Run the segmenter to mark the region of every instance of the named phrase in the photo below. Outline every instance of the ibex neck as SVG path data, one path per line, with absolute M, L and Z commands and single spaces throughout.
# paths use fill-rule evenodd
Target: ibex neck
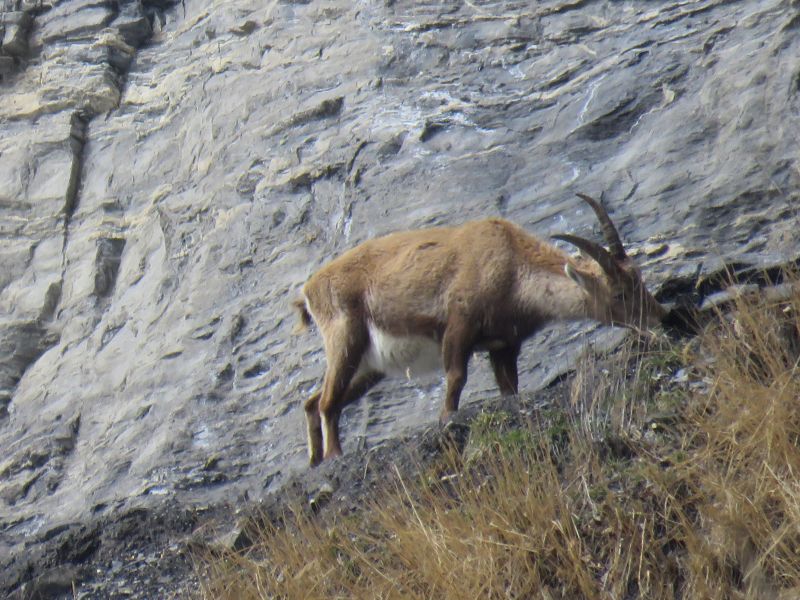
M 568 321 L 590 319 L 603 320 L 599 314 L 596 307 L 597 303 L 591 300 L 586 292 L 577 284 L 565 275 L 548 272 L 532 274 L 520 282 L 518 300 L 526 312 L 537 314 L 542 318 L 548 321 L 564 320 Z

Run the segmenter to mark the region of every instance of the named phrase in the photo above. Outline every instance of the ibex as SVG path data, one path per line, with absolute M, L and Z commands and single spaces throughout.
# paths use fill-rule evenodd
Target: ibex
M 394 233 L 364 242 L 333 260 L 310 277 L 296 303 L 304 328 L 314 320 L 323 338 L 327 365 L 321 390 L 313 394 L 305 403 L 310 465 L 342 454 L 338 427 L 341 411 L 364 394 L 387 375 L 406 375 L 443 367 L 447 385 L 439 422 L 446 423 L 457 408 L 467 377 L 468 363 L 473 351 L 487 351 L 500 394 L 513 396 L 518 390 L 517 362 L 522 342 L 550 321 L 586 319 L 643 330 L 656 325 L 668 314 L 665 308 L 647 291 L 637 267 L 626 253 L 615 226 L 601 204 L 589 196 L 578 194 L 595 211 L 609 248 L 570 234 L 552 236 L 580 248 L 589 258 L 573 258 L 552 245 L 525 232 L 521 227 L 500 218 L 481 219 L 453 227 L 439 227 Z

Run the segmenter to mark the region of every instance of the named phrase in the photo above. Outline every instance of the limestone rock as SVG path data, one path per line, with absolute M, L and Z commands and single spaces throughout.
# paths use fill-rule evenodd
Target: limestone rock
M 13 56 L 17 56 L 21 57 L 26 55 L 28 51 L 28 44 L 27 37 L 31 22 L 29 13 L 22 11 L 12 11 L 8 12 L 0 13 L 0 27 L 3 31 L 2 42 L 0 49 L 3 52 Z

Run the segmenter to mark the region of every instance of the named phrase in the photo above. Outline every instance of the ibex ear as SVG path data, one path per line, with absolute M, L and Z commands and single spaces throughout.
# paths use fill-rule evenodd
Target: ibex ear
M 566 263 L 564 269 L 565 275 L 577 284 L 582 288 L 588 292 L 592 291 L 592 287 L 591 283 L 588 278 L 581 273 L 570 264 L 571 263 Z

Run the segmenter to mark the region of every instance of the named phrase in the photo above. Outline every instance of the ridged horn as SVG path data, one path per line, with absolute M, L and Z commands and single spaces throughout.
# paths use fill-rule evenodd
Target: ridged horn
M 552 238 L 569 243 L 577 247 L 595 260 L 610 277 L 616 278 L 621 274 L 621 270 L 616 259 L 603 247 L 598 243 L 576 236 L 568 234 L 559 234 L 551 236 Z
M 604 237 L 609 247 L 609 251 L 614 258 L 621 261 L 627 257 L 625 250 L 617 230 L 607 212 L 600 202 L 585 194 L 577 192 L 577 196 L 586 202 L 594 211 L 600 223 Z

